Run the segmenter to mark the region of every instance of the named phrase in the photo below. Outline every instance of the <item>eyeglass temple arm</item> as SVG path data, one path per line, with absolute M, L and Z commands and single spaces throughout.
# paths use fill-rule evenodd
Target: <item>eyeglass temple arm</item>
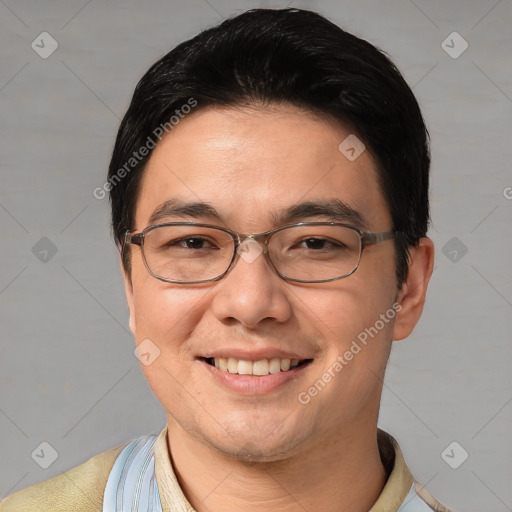
M 387 232 L 375 233 L 365 232 L 362 236 L 363 243 L 366 245 L 371 245 L 379 243 L 383 241 L 395 238 L 400 233 L 396 232 Z
M 135 234 L 129 233 L 131 232 L 127 230 L 125 233 L 124 240 L 124 245 L 131 244 L 142 246 L 143 235 L 141 234 Z

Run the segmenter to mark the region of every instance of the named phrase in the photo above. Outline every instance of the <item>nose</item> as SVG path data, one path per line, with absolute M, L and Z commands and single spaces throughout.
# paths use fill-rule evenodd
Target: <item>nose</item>
M 281 323 L 290 318 L 292 311 L 287 292 L 287 284 L 278 275 L 264 254 L 265 246 L 253 239 L 249 238 L 238 246 L 236 258 L 233 266 L 225 277 L 217 283 L 217 291 L 212 303 L 213 314 L 222 322 L 238 322 L 248 329 L 254 328 L 262 321 L 271 319 Z

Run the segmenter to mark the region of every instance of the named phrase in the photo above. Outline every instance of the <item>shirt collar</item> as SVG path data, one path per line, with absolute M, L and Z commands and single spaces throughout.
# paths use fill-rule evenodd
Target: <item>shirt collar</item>
M 378 432 L 378 444 L 382 462 L 388 471 L 388 479 L 378 499 L 369 512 L 396 512 L 401 506 L 408 494 L 414 481 L 412 475 L 405 463 L 403 456 L 396 440 L 391 436 L 385 432 L 379 429 Z

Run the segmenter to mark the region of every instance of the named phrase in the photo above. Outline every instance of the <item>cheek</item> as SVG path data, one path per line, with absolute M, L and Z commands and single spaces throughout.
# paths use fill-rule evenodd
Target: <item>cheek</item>
M 301 297 L 300 304 L 305 304 L 298 313 L 302 318 L 300 332 L 307 333 L 308 327 L 315 329 L 311 332 L 321 349 L 316 368 L 302 392 L 302 399 L 305 395 L 311 400 L 310 417 L 322 417 L 322 425 L 317 427 L 328 429 L 345 421 L 355 421 L 363 409 L 379 407 L 375 402 L 385 369 L 391 345 L 393 319 L 396 311 L 392 308 L 393 301 L 388 289 L 379 294 L 357 285 L 349 285 L 347 280 L 343 289 L 339 283 L 338 290 L 332 289 L 321 292 L 315 289 L 315 299 L 308 301 L 306 296 Z M 387 315 L 386 319 L 381 321 L 380 314 Z
M 163 405 L 167 409 L 181 400 L 185 404 L 188 396 L 182 395 L 185 384 L 190 387 L 189 377 L 190 365 L 195 357 L 189 340 L 197 324 L 201 321 L 202 314 L 202 301 L 205 291 L 182 290 L 178 288 L 170 289 L 166 285 L 155 280 L 156 284 L 147 282 L 139 288 L 140 294 L 134 286 L 134 307 L 136 318 L 136 330 L 135 337 L 137 345 L 141 347 L 149 347 L 149 352 L 156 355 L 154 361 L 147 365 L 142 361 L 141 368 L 151 388 Z
M 151 339 L 163 353 L 172 352 L 178 353 L 203 315 L 203 300 L 207 290 L 181 288 L 164 283 L 149 276 L 149 279 L 144 278 L 139 281 L 134 281 L 134 312 L 136 323 L 136 329 L 135 338 L 138 343 L 147 338 Z
M 373 386 L 379 383 L 376 375 L 383 375 L 391 345 L 394 319 L 396 312 L 393 306 L 394 295 L 386 283 L 368 280 L 360 281 L 353 275 L 353 281 L 335 285 L 331 284 L 332 289 L 314 290 L 314 301 L 302 296 L 301 304 L 306 304 L 299 313 L 302 317 L 301 332 L 307 332 L 308 327 L 314 329 L 311 333 L 321 349 L 321 358 L 317 370 L 319 379 L 327 372 L 334 373 L 333 384 L 324 396 L 327 401 L 329 396 L 336 400 L 343 396 L 346 401 L 351 396 L 358 396 L 358 402 L 363 403 L 372 392 Z
M 388 309 L 392 307 L 394 295 L 387 283 L 368 280 L 358 280 L 355 274 L 347 278 L 352 280 L 341 284 L 334 282 L 328 288 L 311 290 L 311 298 L 307 292 L 302 294 L 299 302 L 301 311 L 297 314 L 308 319 L 308 324 L 317 327 L 330 342 L 342 347 L 346 342 L 350 342 L 359 332 L 372 325 L 378 320 L 381 314 L 385 314 Z

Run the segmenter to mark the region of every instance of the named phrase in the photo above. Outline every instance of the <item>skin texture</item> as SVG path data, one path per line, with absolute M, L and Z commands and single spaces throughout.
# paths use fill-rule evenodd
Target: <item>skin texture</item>
M 365 248 L 358 271 L 343 280 L 320 284 L 299 284 L 282 281 L 262 256 L 250 264 L 240 258 L 228 274 L 218 282 L 196 285 L 176 285 L 154 279 L 145 268 L 139 247 L 131 246 L 132 275 L 124 274 L 131 329 L 138 344 L 149 337 L 162 353 L 150 366 L 141 366 L 149 383 L 168 413 L 168 434 L 174 468 L 187 498 L 198 511 L 231 510 L 332 511 L 337 510 L 368 511 L 377 499 L 386 481 L 376 442 L 376 427 L 383 379 L 392 341 L 408 337 L 420 317 L 433 264 L 433 244 L 427 237 L 412 251 L 408 281 L 398 291 L 396 282 L 393 241 L 387 241 Z M 169 218 L 165 220 L 216 223 L 242 233 L 259 233 L 276 227 L 269 214 L 297 203 L 338 198 L 360 212 L 371 232 L 391 231 L 392 225 L 389 210 L 377 183 L 376 163 L 368 149 L 351 162 L 337 148 L 351 132 L 346 128 L 289 105 L 254 106 L 245 108 L 203 109 L 186 118 L 156 147 L 145 170 L 137 203 L 135 232 L 145 228 L 154 209 L 170 198 L 208 202 L 221 214 L 221 222 L 206 218 Z M 276 391 L 257 396 L 240 395 L 216 381 L 199 358 L 213 348 L 255 350 L 274 347 L 314 361 Z M 296 399 L 299 393 L 308 389 L 349 348 L 353 340 L 398 301 L 402 310 L 305 406 Z M 324 217 L 301 220 L 332 220 Z

